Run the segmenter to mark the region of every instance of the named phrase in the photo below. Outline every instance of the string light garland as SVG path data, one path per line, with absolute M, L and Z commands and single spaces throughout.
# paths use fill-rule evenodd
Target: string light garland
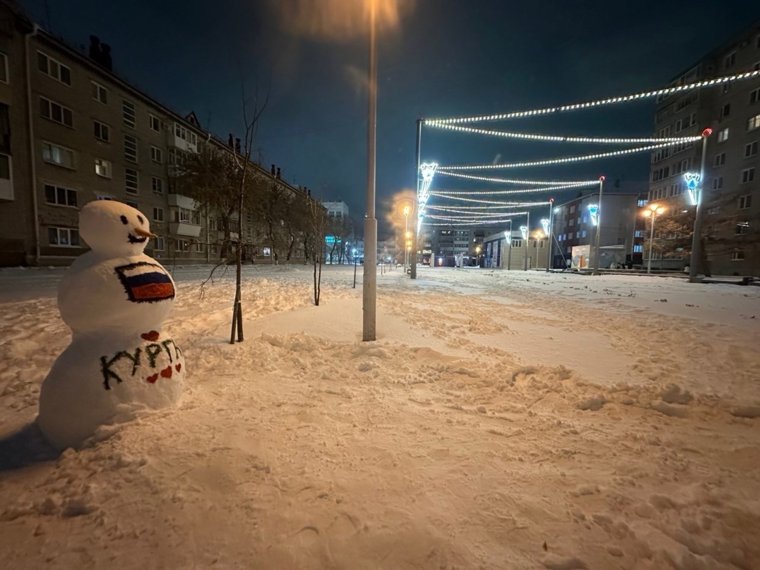
M 448 176 L 479 181 L 503 184 L 507 184 L 557 186 L 562 185 L 570 187 L 577 187 L 598 185 L 598 180 L 576 181 L 543 181 L 535 180 L 513 179 L 486 177 L 459 173 L 442 170 L 437 170 L 436 174 L 440 174 Z
M 553 203 L 548 201 L 544 201 L 542 202 L 502 202 L 499 206 L 489 205 L 474 206 L 462 205 L 449 206 L 429 205 L 428 204 L 427 209 L 439 210 L 443 211 L 456 209 L 466 211 L 493 210 L 517 207 L 532 207 L 545 206 Z
M 488 200 L 484 199 L 479 199 L 467 198 L 460 196 L 439 196 L 441 197 L 451 199 L 449 200 L 462 201 L 472 203 L 482 204 L 501 205 L 509 204 L 509 202 L 497 201 Z M 542 202 L 541 205 L 546 205 L 548 202 Z
M 497 224 L 503 224 L 511 222 L 511 218 L 501 220 L 485 221 L 477 223 L 467 222 L 460 222 L 438 223 L 425 222 L 425 225 L 429 226 L 448 227 L 469 227 L 486 225 Z
M 499 131 L 454 125 L 446 123 L 433 123 L 428 126 L 440 129 L 505 138 L 547 142 L 582 143 L 597 144 L 629 144 L 664 143 L 683 144 L 700 140 L 702 136 L 668 137 L 628 138 L 619 137 L 615 138 L 548 135 L 503 131 Z
M 455 124 L 505 120 L 519 118 L 546 115 L 558 113 L 599 107 L 642 100 L 684 92 L 707 87 L 713 87 L 735 82 L 744 81 L 760 77 L 760 69 L 747 72 L 665 88 L 617 97 L 613 97 L 599 100 L 539 109 L 498 114 L 464 117 L 425 119 L 422 124 L 429 126 L 437 126 L 443 124 Z
M 453 216 L 428 215 L 425 217 L 439 221 L 467 222 L 477 222 L 484 221 L 490 223 L 495 221 L 491 219 L 485 220 L 478 218 L 472 218 Z M 513 216 L 525 215 L 529 212 L 525 211 L 526 212 L 504 212 L 502 219 L 505 215 L 506 217 Z
M 450 170 L 481 170 L 498 169 L 521 168 L 580 162 L 596 160 L 616 156 L 620 156 L 655 150 L 672 146 L 675 146 L 670 143 L 664 143 L 614 151 L 577 156 L 516 163 L 476 165 L 465 165 L 447 166 L 441 167 Z
M 466 195 L 502 195 L 526 193 L 537 192 L 541 192 L 560 191 L 570 189 L 578 188 L 577 185 L 563 185 L 559 186 L 554 186 L 506 190 L 483 190 L 459 191 L 439 190 L 430 192 L 430 196 L 437 196 Z M 594 184 L 598 186 L 599 182 L 598 181 Z
M 441 213 L 428 213 L 427 217 L 439 219 L 449 219 L 446 217 L 458 217 L 462 220 L 469 220 L 486 219 L 502 217 L 506 215 L 515 215 L 517 212 L 509 211 L 487 212 L 460 210 L 452 209 Z M 458 216 L 455 214 L 461 214 Z

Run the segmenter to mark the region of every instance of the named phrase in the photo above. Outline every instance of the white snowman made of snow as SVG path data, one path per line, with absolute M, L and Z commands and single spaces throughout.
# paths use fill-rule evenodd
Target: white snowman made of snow
M 54 363 L 41 388 L 38 424 L 45 438 L 58 448 L 79 447 L 102 426 L 131 419 L 141 410 L 167 407 L 179 401 L 186 370 L 182 353 L 173 340 L 162 332 L 162 326 L 170 311 L 175 297 L 175 283 L 162 265 L 143 253 L 151 234 L 148 220 L 138 210 L 120 202 L 100 200 L 88 203 L 81 210 L 79 218 L 80 235 L 92 250 L 77 258 L 66 272 L 59 286 L 58 305 L 62 318 L 72 331 L 72 342 Z

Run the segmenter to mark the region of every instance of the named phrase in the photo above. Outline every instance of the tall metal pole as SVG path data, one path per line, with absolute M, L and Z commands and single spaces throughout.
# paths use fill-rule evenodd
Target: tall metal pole
M 415 175 L 416 187 L 415 203 L 413 211 L 414 215 L 413 219 L 412 254 L 410 273 L 411 279 L 417 279 L 417 249 L 419 222 L 419 209 L 420 173 L 421 153 L 422 119 L 417 119 L 416 126 L 416 168 Z M 434 260 L 434 253 L 432 256 Z
M 375 208 L 376 160 L 377 81 L 376 32 L 376 11 L 375 0 L 370 0 L 369 70 L 368 99 L 367 165 L 366 215 L 364 224 L 365 244 L 363 291 L 363 341 L 376 341 L 377 251 L 377 224 Z
M 507 270 L 511 270 L 511 261 L 512 239 L 512 221 L 511 219 L 507 222 L 509 222 L 509 236 L 507 239 L 509 248 L 508 251 Z
M 527 229 L 526 236 L 524 236 L 524 271 L 527 271 L 528 267 L 528 254 L 529 250 L 528 247 L 530 236 L 530 212 L 527 212 Z
M 405 227 L 403 243 L 404 245 L 404 273 L 406 273 L 408 264 L 408 252 L 409 248 L 407 247 L 408 233 L 408 217 L 409 211 L 406 207 L 404 212 L 405 222 Z
M 600 254 L 600 239 L 602 220 L 602 208 L 603 190 L 605 178 L 604 176 L 600 176 L 599 181 L 599 194 L 598 199 L 597 222 L 595 238 L 595 249 L 593 274 L 599 274 Z
M 695 219 L 693 231 L 692 246 L 689 269 L 689 281 L 693 283 L 698 281 L 697 277 L 698 273 L 698 265 L 701 261 L 701 233 L 703 213 L 704 209 L 701 207 L 705 184 L 705 164 L 708 138 L 712 133 L 712 129 L 707 128 L 702 131 L 702 152 L 700 169 L 699 190 L 695 192 L 696 206 Z
M 549 272 L 552 259 L 552 249 L 553 241 L 552 243 L 553 229 L 553 199 L 550 199 L 549 204 L 549 225 L 548 244 L 547 261 L 546 272 Z
M 650 274 L 651 272 L 651 264 L 653 248 L 654 230 L 655 221 L 656 215 L 656 210 L 651 210 L 651 229 L 650 236 L 649 253 L 648 260 L 647 273 Z

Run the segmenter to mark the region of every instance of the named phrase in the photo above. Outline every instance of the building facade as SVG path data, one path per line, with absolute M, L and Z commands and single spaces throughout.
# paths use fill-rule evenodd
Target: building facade
M 146 252 L 154 257 L 192 262 L 206 262 L 218 258 L 220 231 L 214 213 L 201 211 L 194 200 L 177 192 L 171 178 L 187 153 L 197 152 L 202 145 L 214 145 L 236 151 L 202 129 L 194 115 L 181 116 L 123 80 L 112 71 L 110 48 L 93 37 L 87 54 L 40 29 L 11 3 L 0 2 L 0 193 L 0 265 L 68 264 L 87 249 L 78 234 L 78 210 L 89 201 L 100 199 L 120 200 L 140 210 L 150 218 L 151 229 L 161 237 L 150 241 Z M 293 193 L 301 192 L 254 164 L 260 177 L 270 176 Z
M 712 135 L 707 138 L 703 191 L 704 218 L 701 238 L 709 271 L 720 274 L 760 275 L 760 199 L 757 194 L 760 183 L 760 78 L 700 90 L 674 94 L 658 99 L 655 120 L 655 134 L 662 137 L 699 135 L 705 128 L 712 128 Z M 669 211 L 657 222 L 653 264 L 676 265 L 683 267 L 689 263 L 695 209 L 689 197 L 683 175 L 687 172 L 700 172 L 702 145 L 699 141 L 652 153 L 648 200 L 663 204 Z M 760 22 L 755 22 L 752 26 L 709 53 L 697 63 L 679 75 L 671 84 L 676 85 L 760 69 Z

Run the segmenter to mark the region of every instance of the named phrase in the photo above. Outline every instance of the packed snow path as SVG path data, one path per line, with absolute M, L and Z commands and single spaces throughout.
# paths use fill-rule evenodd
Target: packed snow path
M 39 386 L 55 356 L 68 344 L 68 331 L 58 316 L 54 295 L 62 270 L 1 270 L 0 281 L 0 559 L 7 568 L 291 568 L 750 569 L 760 567 L 760 370 L 760 288 L 723 285 L 691 285 L 680 279 L 625 276 L 587 277 L 536 272 L 421 269 L 417 282 L 406 279 L 399 270 L 378 276 L 378 342 L 361 343 L 361 282 L 351 289 L 352 268 L 325 268 L 322 307 L 312 307 L 309 267 L 254 267 L 245 269 L 246 342 L 228 345 L 233 272 L 200 290 L 207 268 L 176 269 L 180 300 L 168 324 L 184 349 L 190 371 L 188 390 L 179 409 L 147 415 L 138 422 L 102 430 L 93 447 L 52 456 L 29 423 L 35 418 Z

